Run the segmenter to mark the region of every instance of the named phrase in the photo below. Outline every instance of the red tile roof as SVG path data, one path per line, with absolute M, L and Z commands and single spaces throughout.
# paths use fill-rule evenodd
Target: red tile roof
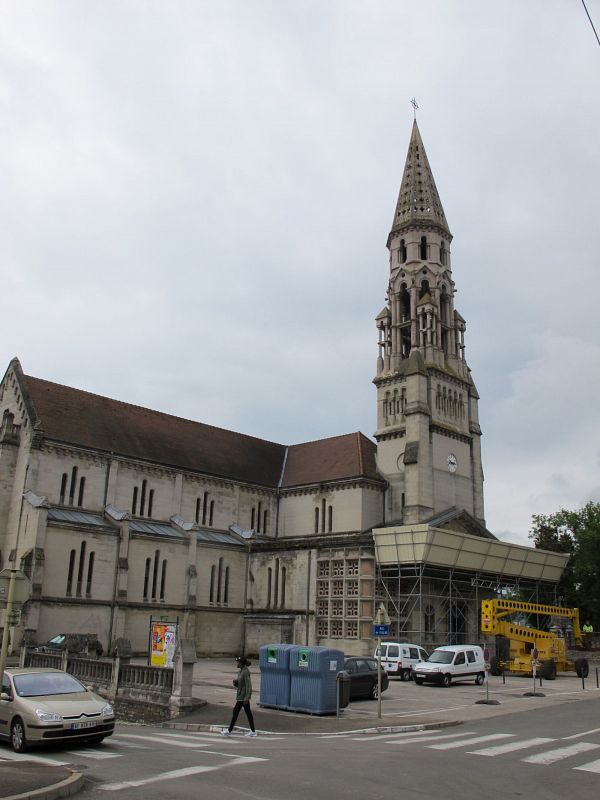
M 279 486 L 288 487 L 360 477 L 379 479 L 375 465 L 375 444 L 359 432 L 296 445 L 290 447 L 126 403 L 23 374 L 16 359 L 13 364 L 23 388 L 28 408 L 37 418 L 45 438 L 63 443 L 204 474 L 272 487 Z

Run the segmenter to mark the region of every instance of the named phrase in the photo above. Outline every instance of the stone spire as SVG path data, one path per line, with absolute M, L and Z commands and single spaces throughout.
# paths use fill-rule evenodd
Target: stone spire
M 439 228 L 452 239 L 440 199 L 415 118 L 413 125 L 405 166 L 393 221 L 390 236 L 412 225 L 433 225 Z

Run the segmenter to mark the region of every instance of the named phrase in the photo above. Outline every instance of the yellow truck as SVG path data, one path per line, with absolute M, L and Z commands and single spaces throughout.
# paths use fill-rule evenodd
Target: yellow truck
M 521 674 L 531 675 L 533 671 L 534 650 L 537 650 L 538 675 L 547 680 L 554 680 L 558 671 L 575 671 L 579 677 L 586 677 L 589 673 L 588 659 L 582 658 L 572 661 L 568 659 L 565 638 L 548 630 L 537 630 L 511 620 L 515 617 L 534 614 L 549 617 L 558 617 L 569 620 L 576 644 L 582 646 L 582 635 L 579 622 L 579 610 L 575 608 L 565 608 L 557 606 L 499 599 L 482 600 L 481 609 L 481 630 L 484 635 L 504 637 L 509 644 L 509 658 L 494 656 L 490 661 L 490 671 L 495 675 L 501 674 L 503 670 Z

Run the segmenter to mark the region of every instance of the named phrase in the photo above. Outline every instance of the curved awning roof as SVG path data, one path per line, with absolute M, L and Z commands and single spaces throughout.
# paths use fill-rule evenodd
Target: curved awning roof
M 568 560 L 569 555 L 529 547 L 450 530 L 431 527 L 424 524 L 373 529 L 377 562 L 383 565 L 419 563 L 471 571 L 557 582 L 560 578 Z

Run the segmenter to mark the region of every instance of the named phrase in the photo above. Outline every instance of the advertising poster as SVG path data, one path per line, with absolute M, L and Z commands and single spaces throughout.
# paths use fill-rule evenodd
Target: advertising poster
M 173 667 L 173 661 L 176 647 L 177 635 L 177 624 L 170 622 L 152 622 L 151 631 L 151 666 L 168 667 Z

